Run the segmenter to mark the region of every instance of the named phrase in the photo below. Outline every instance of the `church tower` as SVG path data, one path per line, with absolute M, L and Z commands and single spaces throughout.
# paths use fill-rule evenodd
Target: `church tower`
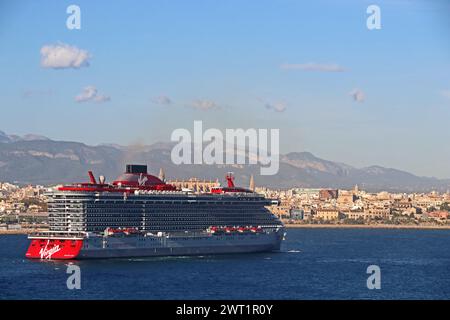
M 164 168 L 160 168 L 159 174 L 158 177 L 161 181 L 165 182 L 165 173 L 163 169 Z
M 249 184 L 249 188 L 251 191 L 255 191 L 255 188 L 254 177 L 255 176 L 251 175 Z

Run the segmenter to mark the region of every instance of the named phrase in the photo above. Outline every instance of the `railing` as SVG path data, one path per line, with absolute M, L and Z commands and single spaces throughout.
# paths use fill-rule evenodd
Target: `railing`
M 31 238 L 59 239 L 62 238 L 73 238 L 82 239 L 86 237 L 86 233 L 84 232 L 64 231 L 38 231 L 36 232 L 30 233 L 28 237 Z

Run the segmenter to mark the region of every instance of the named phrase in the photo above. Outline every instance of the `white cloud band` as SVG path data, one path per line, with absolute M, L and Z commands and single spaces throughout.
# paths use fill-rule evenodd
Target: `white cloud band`
M 42 47 L 40 51 L 41 55 L 41 66 L 45 68 L 61 69 L 68 68 L 75 68 L 75 69 L 89 66 L 89 60 L 91 56 L 88 51 L 72 46 L 65 44 L 58 44 L 56 45 L 46 45 Z
M 330 64 L 310 63 L 306 63 L 304 64 L 285 64 L 281 65 L 281 69 L 292 70 L 310 71 L 327 72 L 341 72 L 345 71 L 345 68 L 336 64 Z

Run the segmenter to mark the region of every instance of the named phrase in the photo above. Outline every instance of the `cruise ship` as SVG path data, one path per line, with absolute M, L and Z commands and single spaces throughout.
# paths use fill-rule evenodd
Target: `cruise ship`
M 88 172 L 91 181 L 84 183 L 76 183 L 53 188 L 48 194 L 48 210 L 49 230 L 44 232 L 36 232 L 27 236 L 31 241 L 26 254 L 27 259 L 78 259 L 202 255 L 280 251 L 280 246 L 286 232 L 281 221 L 266 208 L 278 204 L 278 200 L 268 198 L 251 190 L 235 186 L 232 174 L 227 174 L 227 187 L 214 187 L 209 192 L 195 193 L 191 190 L 179 189 L 152 175 L 148 174 L 146 165 L 126 165 L 126 171 L 111 183 L 106 183 L 103 175 L 96 180 L 92 172 Z

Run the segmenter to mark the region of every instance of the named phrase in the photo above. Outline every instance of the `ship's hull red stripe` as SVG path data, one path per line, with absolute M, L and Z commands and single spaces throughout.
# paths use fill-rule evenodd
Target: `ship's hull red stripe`
M 83 245 L 83 240 L 52 239 L 32 239 L 26 254 L 26 257 L 32 259 L 74 259 L 78 256 Z

